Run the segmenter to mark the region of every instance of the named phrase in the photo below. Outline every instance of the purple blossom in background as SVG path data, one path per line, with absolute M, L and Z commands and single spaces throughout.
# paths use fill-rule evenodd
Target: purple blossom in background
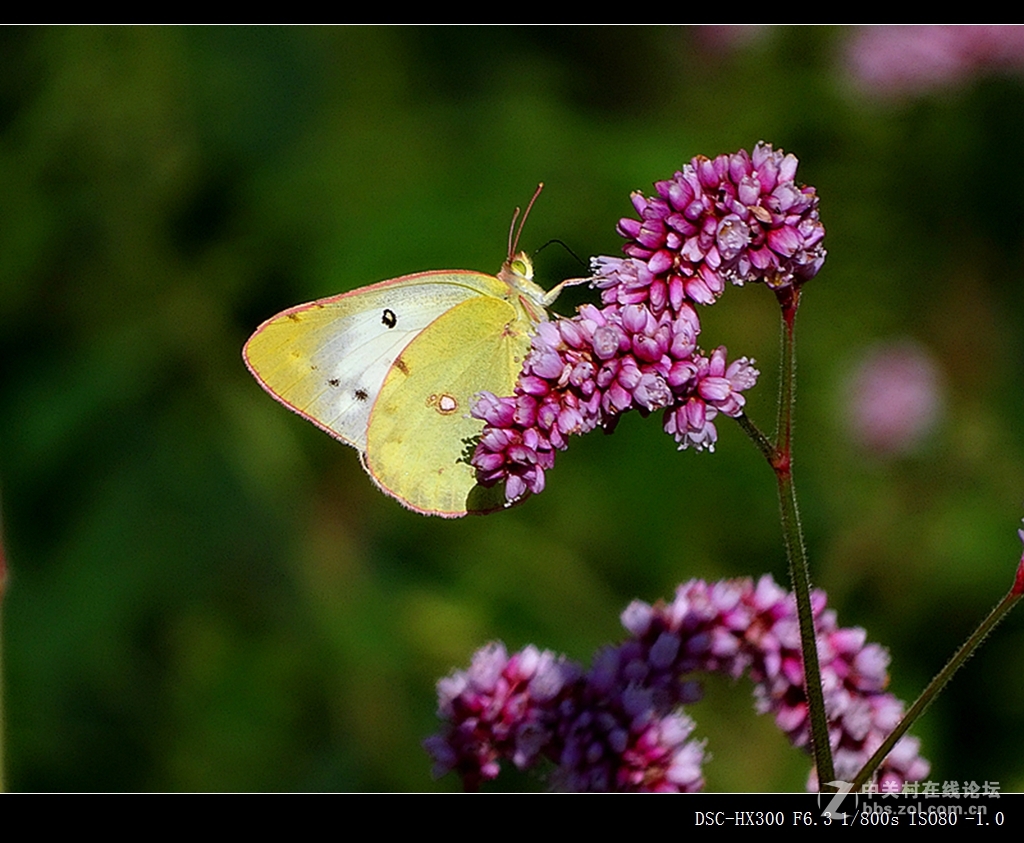
M 566 449 L 568 436 L 614 426 L 620 414 L 635 409 L 645 414 L 664 409 L 664 427 L 682 449 L 713 450 L 717 440 L 716 415 L 740 416 L 745 402 L 744 392 L 755 384 L 759 373 L 747 357 L 728 362 L 724 345 L 707 354 L 696 343 L 702 327 L 695 305 L 713 305 L 727 285 L 761 281 L 780 293 L 803 283 L 820 271 L 825 255 L 816 191 L 795 183 L 797 158 L 760 143 L 750 155 L 745 150 L 713 159 L 697 156 L 671 179 L 656 183 L 654 198 L 635 193 L 631 199 L 640 219 L 620 219 L 619 232 L 627 239 L 624 258 L 593 258 L 593 285 L 601 290 L 602 307 L 586 305 L 573 317 L 540 324 L 513 396 L 501 397 L 484 393 L 472 412 L 486 424 L 472 461 L 482 485 L 504 484 L 508 503 L 542 491 L 556 451 Z
M 846 64 L 855 83 L 866 92 L 885 97 L 912 96 L 961 83 L 978 74 L 1009 71 L 1018 73 L 1024 70 L 1024 27 L 1011 25 L 964 25 L 920 26 L 918 25 L 861 27 L 846 45 Z
M 756 583 L 748 579 L 706 583 L 697 579 L 679 587 L 672 603 L 650 605 L 636 600 L 623 612 L 622 621 L 632 637 L 620 645 L 600 650 L 589 671 L 531 646 L 510 657 L 500 643 L 478 650 L 468 671 L 458 671 L 439 683 L 439 714 L 446 723 L 444 731 L 424 742 L 434 759 L 436 776 L 455 769 L 469 790 L 497 776 L 503 759 L 525 770 L 545 758 L 556 765 L 550 783 L 563 790 L 694 792 L 702 787 L 703 744 L 692 739 L 693 723 L 680 708 L 700 698 L 700 687 L 690 676 L 698 670 L 749 676 L 754 683 L 758 711 L 773 713 L 776 723 L 797 747 L 808 746 L 808 721 L 795 599 L 766 576 Z M 864 629 L 839 629 L 834 612 L 826 610 L 824 592 L 813 594 L 824 690 L 837 777 L 850 781 L 901 718 L 903 704 L 886 692 L 888 655 L 878 644 L 867 644 Z M 878 790 L 892 793 L 928 774 L 930 765 L 918 755 L 919 740 L 904 736 L 878 770 Z M 812 771 L 808 789 L 818 787 Z
M 862 448 L 881 457 L 911 453 L 933 429 L 942 411 L 943 399 L 940 373 L 934 359 L 921 346 L 905 341 L 876 347 L 866 352 L 845 384 L 843 399 L 843 412 L 850 435 Z

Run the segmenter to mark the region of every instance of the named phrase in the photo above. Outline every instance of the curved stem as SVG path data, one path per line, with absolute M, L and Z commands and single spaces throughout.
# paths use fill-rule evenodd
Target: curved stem
M 1015 587 L 1003 598 L 953 656 L 942 670 L 936 675 L 907 712 L 897 726 L 868 761 L 858 774 L 851 788 L 855 791 L 864 785 L 900 739 L 923 713 L 937 695 L 995 627 L 1009 612 L 1024 595 Z M 1018 574 L 1019 580 L 1024 569 L 1023 559 Z
M 777 458 L 777 452 L 775 447 L 764 433 L 744 414 L 741 414 L 735 418 L 737 422 L 743 430 L 759 449 L 771 466 Z

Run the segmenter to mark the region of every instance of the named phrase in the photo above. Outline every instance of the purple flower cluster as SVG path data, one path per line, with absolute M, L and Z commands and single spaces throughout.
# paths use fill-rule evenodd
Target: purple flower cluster
M 475 653 L 469 670 L 456 672 L 438 683 L 439 713 L 450 724 L 446 734 L 428 739 L 424 744 L 435 760 L 435 777 L 454 769 L 460 774 L 467 790 L 476 790 L 482 782 L 494 779 L 498 775 L 500 758 L 509 758 L 523 770 L 538 761 L 538 754 L 550 740 L 551 709 L 557 706 L 565 691 L 579 676 L 579 667 L 547 651 L 542 652 L 531 646 L 509 657 L 503 644 L 493 642 Z
M 551 783 L 558 789 L 571 791 L 696 792 L 703 788 L 702 764 L 704 760 L 703 743 L 689 739 L 695 723 L 681 712 L 681 705 L 700 699 L 699 685 L 675 677 L 659 683 L 652 673 L 652 660 L 635 640 L 616 647 L 607 647 L 597 654 L 590 672 L 580 678 L 562 702 L 551 725 L 550 755 L 558 766 Z
M 472 413 L 486 423 L 472 461 L 484 486 L 504 482 L 507 502 L 542 491 L 556 451 L 567 448 L 567 436 L 613 426 L 621 413 L 635 409 L 645 414 L 664 409 L 664 428 L 682 448 L 713 449 L 717 440 L 716 415 L 739 416 L 745 403 L 744 392 L 755 384 L 759 373 L 747 357 L 728 362 L 724 345 L 707 354 L 696 343 L 702 327 L 694 304 L 713 304 L 727 282 L 763 281 L 779 292 L 799 285 L 817 273 L 825 258 L 815 190 L 794 183 L 797 159 L 760 143 L 751 155 L 744 151 L 711 160 L 697 156 L 670 180 L 656 183 L 656 197 L 632 196 L 640 219 L 621 219 L 618 231 L 627 238 L 624 258 L 600 257 L 593 260 L 593 284 L 601 290 L 602 306 L 583 305 L 575 317 L 540 324 L 513 396 L 503 398 L 484 392 Z
M 498 776 L 500 760 L 509 759 L 522 770 L 533 766 L 543 757 L 555 762 L 552 784 L 566 790 L 628 790 L 696 791 L 702 787 L 703 744 L 690 739 L 693 724 L 679 708 L 700 698 L 700 688 L 689 675 L 697 671 L 714 671 L 737 677 L 745 673 L 754 681 L 758 710 L 775 714 L 775 721 L 797 747 L 807 747 L 809 732 L 795 599 L 766 576 L 756 583 L 749 579 L 706 583 L 697 579 L 679 587 L 672 603 L 651 605 L 635 600 L 621 616 L 632 637 L 622 644 L 600 650 L 588 672 L 566 660 L 530 647 L 509 657 L 502 645 L 492 643 L 477 653 L 468 672 L 459 671 L 439 683 L 439 714 L 447 723 L 445 731 L 425 742 L 435 761 L 435 775 L 457 770 L 468 789 Z M 834 612 L 825 610 L 825 595 L 819 591 L 813 598 L 830 734 L 838 778 L 850 781 L 901 718 L 903 704 L 886 692 L 888 655 L 878 644 L 866 644 L 863 629 L 839 629 Z M 892 792 L 928 775 L 929 763 L 918 756 L 918 739 L 904 736 L 878 770 L 878 790 Z M 812 772 L 809 789 L 818 784 Z
M 814 188 L 795 184 L 798 159 L 762 143 L 750 155 L 744 150 L 710 159 L 698 155 L 671 179 L 655 183 L 656 198 L 633 193 L 632 202 L 641 219 L 623 218 L 618 232 L 628 239 L 625 260 L 597 258 L 595 265 L 604 303 L 631 303 L 647 300 L 656 313 L 666 306 L 676 308 L 683 299 L 710 305 L 724 290 L 726 280 L 736 284 L 763 281 L 774 289 L 798 285 L 816 275 L 826 258 L 822 243 L 825 231 L 818 217 L 818 198 Z
M 702 788 L 703 745 L 690 739 L 694 723 L 676 708 L 699 697 L 695 683 L 673 682 L 661 694 L 641 681 L 645 666 L 636 642 L 601 652 L 589 674 L 568 660 L 530 646 L 510 657 L 502 643 L 491 643 L 475 653 L 469 671 L 458 671 L 438 683 L 439 715 L 448 723 L 445 731 L 423 742 L 434 759 L 435 777 L 456 770 L 468 791 L 498 776 L 501 759 L 511 760 L 520 770 L 532 767 L 545 757 L 558 764 L 551 784 L 566 791 L 696 792 Z

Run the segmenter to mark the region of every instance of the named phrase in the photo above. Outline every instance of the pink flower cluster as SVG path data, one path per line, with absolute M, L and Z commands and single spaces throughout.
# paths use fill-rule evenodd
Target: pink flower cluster
M 671 179 L 655 183 L 656 198 L 633 193 L 632 202 L 641 219 L 623 218 L 618 231 L 630 241 L 623 247 L 628 260 L 597 258 L 597 286 L 603 288 L 603 302 L 631 303 L 647 299 L 656 313 L 666 305 L 675 309 L 683 299 L 710 305 L 723 292 L 726 280 L 738 284 L 763 281 L 774 289 L 799 284 L 817 274 L 826 258 L 822 243 L 825 231 L 818 217 L 818 198 L 813 187 L 800 186 L 794 181 L 799 160 L 762 143 L 750 155 L 744 150 L 710 159 L 698 155 Z
M 797 747 L 807 747 L 809 732 L 796 608 L 794 597 L 765 576 L 756 584 L 750 579 L 706 583 L 697 579 L 679 587 L 672 603 L 651 605 L 636 601 L 623 612 L 622 622 L 632 636 L 625 643 L 599 651 L 589 672 L 556 655 L 529 647 L 509 657 L 502 644 L 491 644 L 476 653 L 469 671 L 458 671 L 439 683 L 439 714 L 446 722 L 445 730 L 424 743 L 434 759 L 436 776 L 455 769 L 469 790 L 497 776 L 503 759 L 525 770 L 546 757 L 556 765 L 551 783 L 560 789 L 598 791 L 696 791 L 702 787 L 703 744 L 690 738 L 694 723 L 681 712 L 681 705 L 699 700 L 700 686 L 689 676 L 696 671 L 714 671 L 737 677 L 745 673 L 754 681 L 758 710 L 773 713 L 777 724 Z M 825 595 L 819 591 L 813 597 L 826 703 L 837 777 L 850 782 L 900 719 L 903 704 L 886 692 L 888 655 L 878 644 L 866 644 L 863 629 L 838 629 L 834 612 L 825 610 Z M 928 775 L 929 763 L 918 756 L 919 740 L 904 736 L 878 770 L 878 790 L 892 792 Z M 812 772 L 808 788 L 818 784 Z
M 644 414 L 664 409 L 664 428 L 682 448 L 713 449 L 717 440 L 716 415 L 740 416 L 745 402 L 744 392 L 755 384 L 759 373 L 747 357 L 728 362 L 724 345 L 707 354 L 696 343 L 702 327 L 695 305 L 713 304 L 727 283 L 763 281 L 778 292 L 799 285 L 817 273 L 825 258 L 815 190 L 795 184 L 796 158 L 759 143 L 752 155 L 744 151 L 711 160 L 697 156 L 671 179 L 655 184 L 656 197 L 632 196 L 640 219 L 621 219 L 618 230 L 626 239 L 625 258 L 595 257 L 592 283 L 601 290 L 602 306 L 583 305 L 575 317 L 540 324 L 513 396 L 500 397 L 484 392 L 472 413 L 487 423 L 472 459 L 482 485 L 504 483 L 507 502 L 542 491 L 556 451 L 566 449 L 568 436 L 614 426 L 619 415 L 634 408 Z
M 475 790 L 484 782 L 498 777 L 501 758 L 511 759 L 518 768 L 524 769 L 537 763 L 541 750 L 551 741 L 551 714 L 581 673 L 576 665 L 547 651 L 541 652 L 531 645 L 510 657 L 502 643 L 492 643 L 475 652 L 469 670 L 456 672 L 438 682 L 439 714 L 450 724 L 445 734 L 429 738 L 424 744 L 435 760 L 434 772 L 437 777 L 453 770 L 460 775 L 467 790 Z

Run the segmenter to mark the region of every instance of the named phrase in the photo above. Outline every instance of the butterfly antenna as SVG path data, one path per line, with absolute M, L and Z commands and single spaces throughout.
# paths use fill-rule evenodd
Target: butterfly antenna
M 545 294 L 544 299 L 545 306 L 551 306 L 565 287 L 579 285 L 593 282 L 594 278 L 589 275 L 585 277 L 566 279 Z M 585 262 L 565 243 L 561 239 L 554 238 L 546 243 L 537 250 L 537 254 L 546 247 L 555 243 L 559 244 L 583 266 L 586 267 Z
M 538 186 L 525 211 L 522 215 L 518 228 L 516 228 L 516 222 L 519 218 L 520 210 L 517 206 L 515 210 L 510 228 L 509 241 L 509 250 L 508 257 L 511 262 L 514 257 L 523 228 L 534 204 L 544 187 L 543 181 Z
M 516 222 L 520 214 L 521 210 L 518 206 L 514 209 L 513 217 L 510 226 L 508 241 L 508 261 L 511 262 L 514 256 L 514 246 L 518 241 L 518 236 L 514 237 Z
M 557 238 L 553 238 L 537 249 L 536 254 L 538 254 L 547 247 L 553 244 L 557 244 L 563 247 L 582 267 L 586 268 L 587 266 L 586 262 L 581 259 L 572 248 L 568 246 L 565 242 Z

